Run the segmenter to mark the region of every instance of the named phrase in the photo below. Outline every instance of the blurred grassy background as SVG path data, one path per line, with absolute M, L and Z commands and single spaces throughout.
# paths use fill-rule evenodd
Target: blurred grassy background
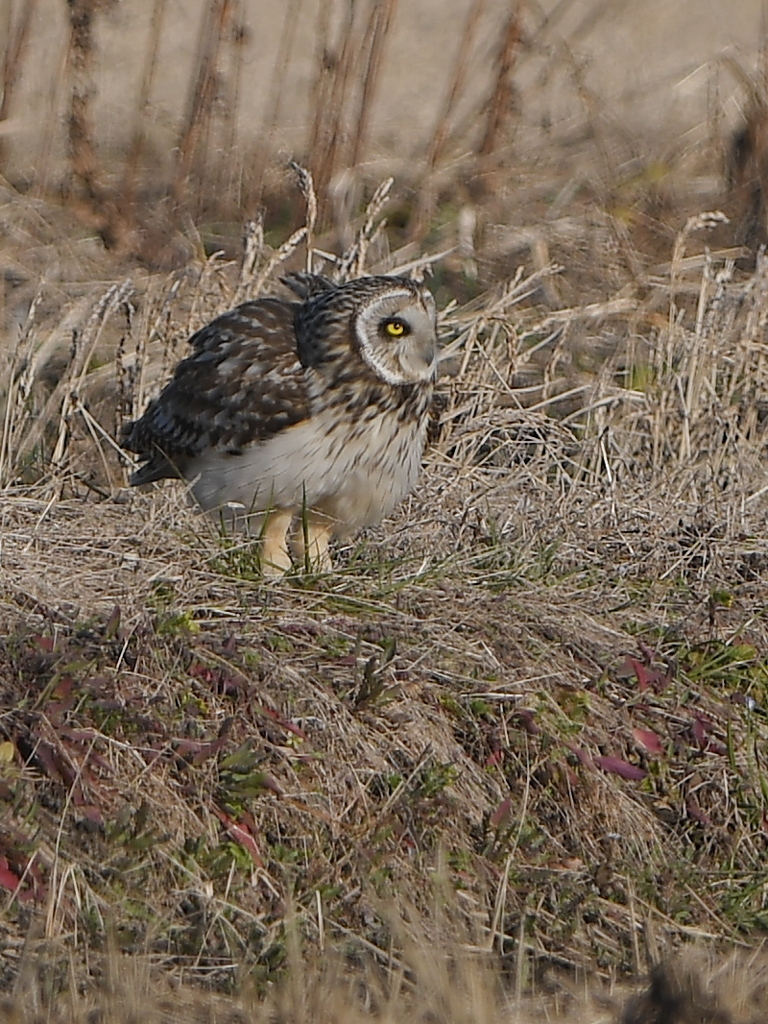
M 319 192 L 321 223 L 342 232 L 361 203 L 365 184 L 395 172 L 405 203 L 395 218 L 410 239 L 424 234 L 448 201 L 488 208 L 485 220 L 509 220 L 527 173 L 560 185 L 548 200 L 565 209 L 586 178 L 606 191 L 668 175 L 673 168 L 689 175 L 719 175 L 729 134 L 743 126 L 749 102 L 739 70 L 754 68 L 761 35 L 762 0 L 726 5 L 714 0 L 681 0 L 674 4 L 625 0 L 320 0 L 135 0 L 130 4 L 104 0 L 4 0 L 0 9 L 3 90 L 0 105 L 0 172 L 19 190 L 68 197 L 109 246 L 157 265 L 178 264 L 188 251 L 166 241 L 187 215 L 204 224 L 238 222 L 264 205 L 268 223 L 281 228 L 296 213 L 285 195 L 285 164 L 292 157 L 311 169 Z
M 702 128 L 716 93 L 733 116 L 737 111 L 733 82 L 725 81 L 716 59 L 722 52 L 753 53 L 761 36 L 761 0 L 743 0 L 730 6 L 715 0 L 645 0 L 544 0 L 540 3 L 499 0 L 402 0 L 398 3 L 337 0 L 135 0 L 131 3 L 86 0 L 64 3 L 4 0 L 2 15 L 9 41 L 29 16 L 28 33 L 14 78 L 4 135 L 11 140 L 10 174 L 37 174 L 42 127 L 67 110 L 66 68 L 70 17 L 90 11 L 95 32 L 94 115 L 100 142 L 107 152 L 120 152 L 130 143 L 148 58 L 157 53 L 146 113 L 154 149 L 169 157 L 200 71 L 201 52 L 211 46 L 211 33 L 222 29 L 215 70 L 218 113 L 233 119 L 237 149 L 264 146 L 276 110 L 275 86 L 280 86 L 272 143 L 300 156 L 306 145 L 320 59 L 330 71 L 340 59 L 351 21 L 359 32 L 377 9 L 386 8 L 389 20 L 362 159 L 419 160 L 441 110 L 471 18 L 469 64 L 458 107 L 457 123 L 488 90 L 505 24 L 511 14 L 519 17 L 521 29 L 516 74 L 517 120 L 534 132 L 575 131 L 586 116 L 573 75 L 603 106 L 602 112 L 630 131 L 645 127 L 656 133 Z M 48 141 L 60 157 L 65 152 L 63 132 Z

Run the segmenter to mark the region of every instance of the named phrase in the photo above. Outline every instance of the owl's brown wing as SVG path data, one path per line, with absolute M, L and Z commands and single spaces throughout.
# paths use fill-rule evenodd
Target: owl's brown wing
M 173 377 L 158 397 L 151 401 L 141 418 L 125 425 L 120 439 L 123 447 L 138 454 L 144 463 L 131 477 L 131 484 L 140 485 L 168 477 L 183 477 L 189 461 L 209 447 L 237 455 L 247 443 L 270 437 L 309 416 L 309 398 L 304 372 L 297 355 L 294 320 L 297 304 L 271 297 L 246 303 L 218 317 L 190 338 L 194 353 L 179 363 Z

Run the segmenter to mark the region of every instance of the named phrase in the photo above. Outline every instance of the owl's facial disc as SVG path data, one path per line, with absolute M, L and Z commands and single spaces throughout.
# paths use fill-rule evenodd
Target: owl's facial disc
M 358 317 L 357 334 L 363 359 L 376 373 L 389 383 L 394 385 L 429 381 L 435 378 L 438 358 L 438 347 L 434 301 L 427 291 L 422 298 L 405 291 L 391 293 L 375 301 Z

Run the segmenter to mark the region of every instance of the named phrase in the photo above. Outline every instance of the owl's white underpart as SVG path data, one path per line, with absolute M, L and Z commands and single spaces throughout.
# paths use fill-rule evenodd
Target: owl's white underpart
M 375 522 L 390 512 L 413 486 L 419 473 L 438 358 L 435 303 L 427 288 L 406 278 L 368 277 L 338 285 L 316 275 L 298 274 L 285 279 L 300 301 L 271 297 L 248 302 L 214 320 L 191 338 L 193 354 L 179 363 L 171 381 L 138 420 L 125 426 L 122 445 L 140 456 L 143 463 L 130 480 L 137 485 L 169 477 L 184 477 L 202 508 L 259 538 L 264 572 L 274 576 L 291 568 L 290 548 L 298 563 L 330 569 L 329 540 Z

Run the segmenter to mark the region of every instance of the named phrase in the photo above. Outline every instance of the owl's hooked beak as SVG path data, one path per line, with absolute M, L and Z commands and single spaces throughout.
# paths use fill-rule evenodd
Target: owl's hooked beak
M 401 365 L 408 375 L 417 380 L 429 380 L 435 376 L 438 358 L 438 343 L 435 335 L 410 336 L 403 345 L 399 356 Z

